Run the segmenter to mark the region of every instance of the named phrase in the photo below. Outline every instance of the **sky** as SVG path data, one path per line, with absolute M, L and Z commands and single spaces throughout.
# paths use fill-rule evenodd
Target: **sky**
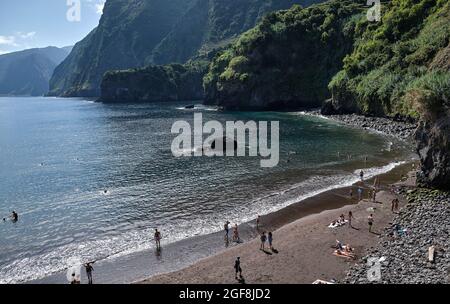
M 61 47 L 73 45 L 82 39 L 93 29 L 97 26 L 102 13 L 105 0 L 0 0 L 0 55 L 7 53 L 31 48 L 53 46 Z

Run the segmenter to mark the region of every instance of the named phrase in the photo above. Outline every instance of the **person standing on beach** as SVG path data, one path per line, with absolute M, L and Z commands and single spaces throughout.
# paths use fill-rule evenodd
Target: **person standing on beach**
M 361 201 L 362 199 L 363 193 L 363 189 L 360 187 L 358 187 L 358 200 Z
M 373 214 L 370 214 L 368 218 L 369 232 L 372 232 L 372 228 L 374 220 L 373 218 Z
M 263 232 L 260 239 L 261 241 L 261 243 L 260 250 L 264 251 L 265 249 L 265 244 L 267 240 L 267 238 L 265 232 Z
M 360 175 L 361 181 L 364 181 L 364 172 L 365 171 L 361 170 Z
M 161 248 L 161 243 L 160 245 L 161 237 L 161 233 L 157 230 L 159 229 L 155 229 L 154 239 L 155 239 L 157 250 L 160 250 Z
M 239 273 L 241 279 L 242 277 L 242 271 L 240 257 L 237 257 L 237 258 L 235 262 L 234 269 L 235 267 L 235 277 L 237 281 L 238 279 L 238 273 Z
M 352 227 L 352 220 L 354 217 L 352 211 L 349 211 L 348 215 L 348 219 L 349 227 Z
M 349 193 L 350 199 L 354 198 L 353 197 L 353 188 L 350 188 Z
M 240 242 L 239 232 L 238 230 L 238 226 L 236 223 L 233 229 L 233 241 L 236 242 Z
M 230 222 L 228 221 L 224 224 L 225 236 L 225 240 L 228 241 L 229 239 L 229 226 Z
M 399 209 L 399 200 L 400 199 L 396 198 L 394 204 L 394 208 L 397 213 Z
M 88 284 L 91 285 L 93 284 L 92 270 L 93 272 L 94 268 L 93 268 L 91 263 L 86 263 L 85 266 L 85 268 L 88 280 Z
M 261 217 L 259 215 L 257 216 L 256 225 L 256 229 L 258 230 L 259 229 Z
M 269 232 L 268 235 L 268 241 L 270 249 L 271 250 L 273 251 L 273 236 L 272 232 Z

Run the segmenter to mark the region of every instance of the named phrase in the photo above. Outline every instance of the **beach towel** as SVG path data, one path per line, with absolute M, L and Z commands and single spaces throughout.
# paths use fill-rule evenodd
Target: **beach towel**
M 335 284 L 335 283 L 322 280 L 319 279 L 317 280 L 314 282 L 313 281 L 313 285 L 326 284 Z
M 344 222 L 340 221 L 335 223 L 332 223 L 327 227 L 333 229 L 338 228 L 344 226 L 348 223 L 348 220 L 347 220 L 343 221 Z

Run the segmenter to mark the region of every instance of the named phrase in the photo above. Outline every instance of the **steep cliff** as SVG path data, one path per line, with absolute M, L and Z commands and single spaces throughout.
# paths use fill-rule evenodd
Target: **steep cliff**
M 450 2 L 443 0 L 394 0 L 384 5 L 382 22 L 370 23 L 365 20 L 359 21 L 354 51 L 344 59 L 344 68 L 332 80 L 329 87 L 333 94 L 333 99 L 324 105 L 323 114 L 350 112 L 383 116 L 403 115 L 415 117 L 421 121 L 416 134 L 417 149 L 421 162 L 421 168 L 418 179 L 422 185 L 446 189 L 450 188 L 450 77 Z
M 289 8 L 294 4 L 300 4 L 306 6 L 315 3 L 325 1 L 323 0 L 199 0 L 183 17 L 181 20 L 153 51 L 151 59 L 148 63 L 163 64 L 176 62 L 183 63 L 194 56 L 225 45 L 242 33 L 255 26 L 258 21 L 268 13 L 278 10 Z
M 297 5 L 290 9 L 270 14 L 261 21 L 256 27 L 245 33 L 229 48 L 217 55 L 204 81 L 206 96 L 205 103 L 221 105 L 228 109 L 252 110 L 289 109 L 320 106 L 323 100 L 331 96 L 327 87 L 330 80 L 342 67 L 342 59 L 352 51 L 354 31 L 356 23 L 363 9 L 359 1 L 331 1 L 304 9 Z
M 196 0 L 108 0 L 105 5 L 103 15 L 97 28 L 75 46 L 69 57 L 60 65 L 56 69 L 50 82 L 50 95 L 75 96 L 100 96 L 100 84 L 104 73 L 111 70 L 125 69 L 144 66 L 151 52 L 171 30 Z
M 76 45 L 71 55 L 56 69 L 51 81 L 50 95 L 75 96 L 100 96 L 100 83 L 105 72 L 112 70 L 119 70 L 135 68 L 156 64 L 184 63 L 192 58 L 228 43 L 239 34 L 255 25 L 265 13 L 283 8 L 288 8 L 294 3 L 308 4 L 324 0 L 108 0 L 105 5 L 104 11 L 98 27 L 91 32 L 88 36 Z

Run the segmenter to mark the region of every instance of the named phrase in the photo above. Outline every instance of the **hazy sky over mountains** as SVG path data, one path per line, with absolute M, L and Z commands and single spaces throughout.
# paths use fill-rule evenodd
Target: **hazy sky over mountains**
M 100 18 L 105 0 L 2 0 L 0 2 L 0 55 L 11 52 L 30 48 L 52 46 L 62 47 L 75 44 L 87 35 L 93 28 L 97 26 Z M 80 4 L 80 21 L 72 21 L 67 18 L 67 13 L 72 7 L 76 6 L 78 1 Z

